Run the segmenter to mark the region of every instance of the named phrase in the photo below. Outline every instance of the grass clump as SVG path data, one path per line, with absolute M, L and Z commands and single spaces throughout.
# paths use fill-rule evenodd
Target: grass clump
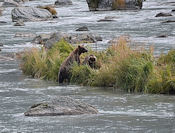
M 175 94 L 175 50 L 170 50 L 167 54 L 163 55 L 163 54 L 157 59 L 153 57 L 153 52 L 151 49 L 149 50 L 134 48 L 136 49 L 131 49 L 129 45 L 129 41 L 124 37 L 120 37 L 117 42 L 113 44 L 107 49 L 105 51 L 97 52 L 90 50 L 86 53 L 81 56 L 81 63 L 85 57 L 92 54 L 96 56 L 97 60 L 96 65 L 97 65 L 96 69 L 93 69 L 87 65 L 79 65 L 76 63 L 73 64 L 71 68 L 71 76 L 70 80 L 71 84 L 76 84 L 89 86 L 108 87 L 120 88 L 128 92 L 136 92 L 166 94 Z M 47 50 L 43 48 L 41 49 L 33 48 L 25 52 L 21 57 L 22 61 L 21 67 L 23 71 L 26 75 L 30 75 L 35 78 L 39 78 L 56 81 L 58 80 L 58 73 L 60 65 L 73 50 L 74 48 L 63 40 L 54 45 L 52 48 Z
M 63 40 L 61 41 L 56 43 L 52 48 L 47 50 L 48 49 L 43 48 L 39 49 L 37 48 L 33 48 L 24 52 L 21 56 L 22 63 L 21 64 L 21 68 L 24 74 L 29 75 L 35 78 L 41 78 L 41 79 L 57 81 L 58 79 L 58 74 L 59 68 L 61 64 L 70 53 L 71 52 L 73 51 L 73 47 L 69 44 Z
M 175 94 L 175 50 L 170 50 L 168 53 L 163 55 L 163 54 L 159 57 L 156 63 L 157 63 L 154 71 L 154 75 L 150 81 L 149 84 L 149 93 L 164 94 Z
M 118 44 L 113 44 L 107 49 L 106 54 L 108 61 L 102 64 L 102 66 L 97 72 L 95 78 L 92 83 L 93 86 L 106 86 L 111 87 L 109 86 L 117 87 L 121 88 L 129 92 L 143 92 L 147 85 L 149 78 L 150 77 L 153 70 L 153 65 L 152 56 L 151 52 L 145 50 L 139 51 L 135 51 L 133 50 L 129 47 L 127 39 L 123 37 L 120 37 L 117 43 Z
M 140 56 L 132 56 L 121 62 L 118 68 L 116 68 L 116 78 L 117 86 L 118 86 L 128 91 L 129 92 L 144 92 L 145 88 L 146 89 L 149 78 L 151 75 L 153 68 L 153 63 L 149 60 L 147 60 Z
M 88 85 L 91 79 L 91 77 L 93 74 L 93 69 L 89 68 L 91 67 L 87 65 L 79 65 L 76 63 L 74 63 L 71 69 L 71 78 L 70 82 L 74 84 L 84 85 Z

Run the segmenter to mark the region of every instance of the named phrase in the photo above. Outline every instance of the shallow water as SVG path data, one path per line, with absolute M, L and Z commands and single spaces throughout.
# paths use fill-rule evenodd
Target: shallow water
M 2 59 L 1 56 L 13 55 L 13 52 L 17 52 L 32 46 L 30 42 L 33 38 L 14 38 L 15 33 L 20 32 L 37 33 L 49 33 L 55 31 L 59 31 L 71 33 L 75 33 L 76 28 L 86 25 L 92 33 L 101 35 L 104 39 L 103 41 L 93 45 L 96 50 L 104 49 L 108 46 L 106 42 L 114 37 L 122 35 L 126 35 L 131 37 L 131 39 L 139 45 L 144 45 L 148 47 L 153 44 L 155 50 L 155 54 L 159 54 L 175 47 L 175 23 L 162 24 L 162 22 L 170 19 L 175 20 L 175 12 L 172 17 L 158 18 L 153 17 L 160 12 L 171 12 L 171 10 L 175 8 L 175 4 L 171 3 L 174 0 L 147 0 L 143 6 L 143 10 L 137 11 L 119 11 L 97 12 L 89 12 L 85 0 L 73 0 L 73 6 L 56 8 L 60 18 L 51 21 L 35 22 L 27 22 L 25 27 L 14 27 L 11 21 L 10 12 L 12 8 L 6 8 L 1 18 L 0 16 L 0 21 L 6 21 L 6 24 L 0 24 L 0 42 L 4 44 L 0 56 L 0 128 L 1 132 L 76 132 L 115 132 L 122 133 L 126 132 L 137 133 L 150 133 L 154 132 L 163 133 L 170 133 L 175 132 L 175 96 L 157 95 L 127 94 L 118 90 L 108 90 L 100 88 L 92 88 L 76 86 L 58 86 L 56 83 L 43 81 L 29 78 L 23 75 L 18 65 L 17 61 L 8 57 Z M 58 96 L 59 95 L 70 96 L 74 98 L 88 103 L 96 107 L 99 111 L 99 115 L 64 116 L 50 117 L 26 117 L 22 114 L 33 104 Z M 52 4 L 55 0 L 42 0 L 42 4 L 40 0 L 39 0 L 25 3 L 25 5 L 31 6 L 35 6 L 43 4 Z M 96 22 L 100 19 L 102 19 L 106 16 L 113 16 L 115 21 L 109 22 Z M 157 38 L 158 35 L 169 35 L 165 38 Z

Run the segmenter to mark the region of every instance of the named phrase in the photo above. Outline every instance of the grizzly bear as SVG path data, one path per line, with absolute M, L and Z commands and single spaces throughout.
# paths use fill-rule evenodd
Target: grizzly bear
M 95 68 L 95 64 L 97 59 L 95 55 L 88 55 L 90 56 L 86 56 L 82 64 L 84 65 L 88 65 L 92 68 L 94 69 Z
M 79 64 L 80 64 L 80 56 L 83 52 L 84 53 L 89 51 L 84 47 L 79 45 L 78 48 L 77 48 L 71 53 L 70 54 L 66 59 L 61 65 L 59 70 L 58 79 L 59 83 L 62 83 L 66 80 L 68 80 L 69 83 L 70 79 L 70 70 L 73 63 L 76 62 Z

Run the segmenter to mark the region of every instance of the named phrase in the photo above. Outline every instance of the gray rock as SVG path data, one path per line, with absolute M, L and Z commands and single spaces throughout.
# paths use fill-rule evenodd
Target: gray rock
M 168 37 L 168 35 L 158 35 L 157 38 L 164 38 Z
M 19 3 L 14 1 L 15 0 L 4 0 L 3 4 L 1 5 L 4 7 L 17 7 L 21 5 Z
M 0 47 L 4 46 L 2 45 L 4 44 L 0 43 Z
M 0 21 L 0 24 L 6 24 L 8 22 L 2 21 Z
M 85 26 L 83 26 L 77 29 L 75 30 L 78 31 L 89 31 L 89 29 Z
M 175 21 L 175 20 L 169 20 L 162 22 L 163 23 L 174 23 Z
M 73 115 L 90 114 L 96 114 L 98 113 L 97 109 L 96 109 L 92 106 L 83 102 L 81 102 L 79 101 L 66 96 L 58 96 L 60 97 L 56 98 L 49 102 L 45 102 L 37 104 L 35 104 L 32 106 L 30 108 L 27 112 L 24 113 L 25 116 L 46 116 L 69 115 Z
M 25 25 L 23 21 L 24 20 L 19 20 L 13 25 L 16 26 L 25 26 Z
M 0 16 L 2 16 L 2 11 L 3 11 L 0 7 Z
M 72 1 L 70 0 L 57 0 L 56 2 L 55 0 L 55 5 L 72 5 Z
M 173 16 L 169 13 L 166 13 L 160 12 L 162 13 L 158 13 L 155 17 L 164 17 Z
M 15 2 L 20 3 L 28 2 L 30 0 L 14 0 Z
M 50 33 L 52 34 L 48 34 L 40 35 L 35 38 L 34 37 L 33 43 L 37 43 L 42 44 L 47 48 L 51 48 L 53 45 L 54 44 L 62 39 L 63 39 L 69 43 L 72 44 L 88 43 L 94 43 L 98 41 L 100 41 L 103 39 L 99 36 L 93 35 L 89 33 L 76 34 L 70 35 L 72 34 L 58 33 Z
M 23 20 L 24 22 L 27 21 L 41 21 L 53 19 L 52 16 L 52 15 L 48 10 L 44 9 L 37 8 L 31 7 L 16 7 L 18 8 L 14 8 L 11 13 L 12 17 L 12 21 L 15 22 L 17 22 L 19 20 Z
M 23 32 L 17 32 L 14 37 L 28 38 L 31 38 L 36 37 L 36 34 Z
M 142 7 L 143 0 L 126 0 L 122 1 L 118 0 L 86 0 L 90 11 L 106 10 L 113 10 L 128 9 L 141 9 Z
M 98 22 L 109 22 L 114 21 L 114 19 L 115 17 L 110 16 L 106 16 L 106 17 L 97 21 Z
M 50 38 L 51 40 L 52 33 L 50 34 L 41 34 L 37 36 L 33 39 L 32 43 L 41 44 L 45 44 L 47 40 L 48 41 Z

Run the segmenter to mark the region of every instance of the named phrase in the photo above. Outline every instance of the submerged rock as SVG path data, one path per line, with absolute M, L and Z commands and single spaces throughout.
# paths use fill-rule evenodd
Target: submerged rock
M 16 26 L 25 26 L 25 25 L 23 21 L 24 20 L 19 20 L 13 25 Z
M 66 115 L 73 115 L 90 114 L 96 114 L 98 113 L 97 109 L 96 109 L 92 106 L 86 103 L 82 102 L 79 101 L 66 96 L 59 96 L 58 98 L 54 99 L 50 102 L 45 102 L 37 104 L 32 105 L 28 111 L 23 114 L 26 116 L 49 116 Z
M 169 20 L 162 22 L 163 23 L 174 23 L 175 21 L 175 20 Z
M 0 16 L 2 16 L 2 9 L 0 7 Z
M 21 5 L 17 2 L 13 0 L 4 0 L 3 4 L 1 5 L 4 7 L 17 7 Z
M 4 44 L 0 43 L 0 47 L 4 46 L 2 45 Z
M 113 10 L 128 9 L 141 9 L 142 7 L 143 0 L 86 0 L 90 11 L 106 10 Z
M 169 13 L 166 13 L 160 12 L 162 13 L 158 13 L 155 17 L 164 17 L 173 16 Z
M 88 43 L 94 43 L 98 41 L 102 41 L 102 38 L 100 36 L 96 36 L 89 33 L 75 34 L 74 35 L 62 33 L 57 32 L 57 33 L 46 34 L 42 34 L 38 36 L 35 39 L 34 37 L 33 43 L 37 43 L 42 44 L 47 48 L 51 48 L 53 45 L 54 44 L 62 39 L 63 39 L 69 43 L 72 44 Z
M 17 22 L 19 20 L 23 20 L 24 22 L 27 21 L 40 21 L 52 19 L 52 15 L 48 10 L 44 9 L 37 8 L 31 7 L 16 7 L 18 8 L 14 8 L 11 13 L 12 17 L 12 21 L 15 22 Z
M 32 33 L 21 32 L 17 32 L 14 37 L 18 37 L 27 38 L 31 38 L 36 37 L 36 34 Z
M 157 38 L 165 38 L 169 36 L 167 35 L 161 35 L 157 36 Z
M 55 5 L 72 5 L 72 1 L 70 0 L 57 0 L 56 2 L 55 0 Z
M 78 31 L 89 31 L 89 29 L 85 26 L 83 26 L 77 29 L 75 30 Z
M 7 24 L 7 22 L 5 21 L 0 21 L 0 25 L 3 24 Z
M 106 16 L 106 17 L 97 21 L 98 22 L 107 22 L 114 21 L 114 19 L 115 17 L 110 16 Z

